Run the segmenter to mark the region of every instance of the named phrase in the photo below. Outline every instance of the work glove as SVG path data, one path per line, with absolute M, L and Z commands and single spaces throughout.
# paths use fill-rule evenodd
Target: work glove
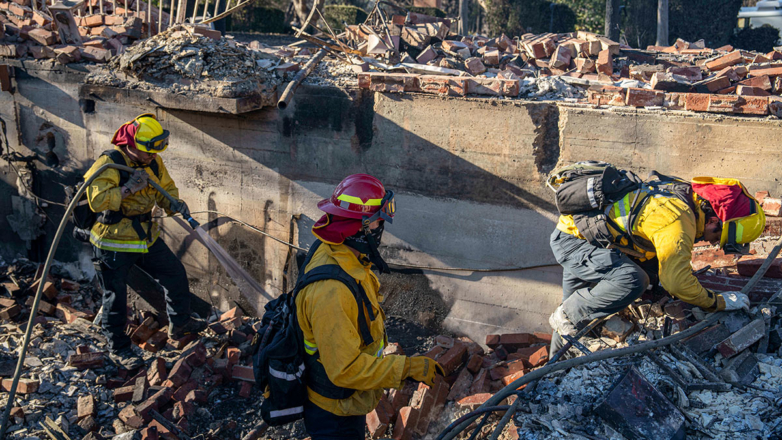
M 739 291 L 722 292 L 721 294 L 726 303 L 725 310 L 736 310 L 743 309 L 748 311 L 750 306 L 750 301 L 747 295 Z
M 183 218 L 187 219 L 191 218 L 191 214 L 189 208 L 184 200 L 179 199 L 175 202 L 172 202 L 170 208 L 173 211 L 182 214 Z
M 415 356 L 413 357 L 407 357 L 405 361 L 405 369 L 406 373 L 405 378 L 411 378 L 417 381 L 422 382 L 430 387 L 434 387 L 434 380 L 436 375 L 444 376 L 445 374 L 443 369 L 437 362 L 430 358 L 423 356 Z
M 143 169 L 136 169 L 125 184 L 124 187 L 128 189 L 130 193 L 134 194 L 142 190 L 148 186 L 149 174 Z

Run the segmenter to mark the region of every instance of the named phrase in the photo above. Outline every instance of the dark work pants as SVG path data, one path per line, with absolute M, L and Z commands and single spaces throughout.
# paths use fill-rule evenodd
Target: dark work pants
M 365 440 L 365 432 L 366 416 L 338 416 L 322 409 L 309 401 L 304 404 L 304 418 L 305 428 L 312 440 Z
M 568 318 L 579 330 L 595 319 L 604 317 L 624 309 L 642 294 L 649 284 L 649 277 L 645 271 L 625 254 L 615 249 L 599 248 L 584 240 L 555 229 L 550 238 L 550 245 L 556 259 L 563 268 L 563 311 Z M 556 353 L 565 343 L 555 331 L 552 336 L 551 354 Z
M 103 294 L 102 328 L 109 342 L 109 350 L 116 351 L 129 346 L 131 342 L 125 331 L 127 320 L 127 290 L 126 283 L 129 271 L 135 264 L 159 282 L 165 289 L 166 308 L 169 319 L 174 325 L 182 325 L 189 317 L 191 295 L 185 269 L 179 260 L 159 237 L 154 244 L 148 249 L 148 253 L 139 253 L 107 251 L 94 247 L 95 256 L 99 263 Z

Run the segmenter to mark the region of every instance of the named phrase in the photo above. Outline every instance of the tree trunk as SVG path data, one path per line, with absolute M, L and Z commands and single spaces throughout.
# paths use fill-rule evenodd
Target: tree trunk
M 469 7 L 469 0 L 459 0 L 459 34 L 464 36 L 469 33 L 468 25 Z
M 307 0 L 292 0 L 293 6 L 295 13 L 299 26 L 303 25 L 307 18 L 311 10 L 308 4 Z
M 669 5 L 669 0 L 658 0 L 657 32 L 656 46 L 669 46 L 669 27 L 668 23 Z
M 610 39 L 617 42 L 619 41 L 620 33 L 619 24 L 620 26 L 620 0 L 606 0 L 605 34 Z
M 325 0 L 315 0 L 314 5 L 310 7 L 307 0 L 292 0 L 293 7 L 296 16 L 298 20 L 299 26 L 303 26 L 311 12 L 316 8 L 323 14 L 324 10 Z M 317 25 L 321 17 L 316 12 L 313 16 L 309 24 L 312 25 Z M 306 29 L 301 29 L 307 32 L 311 32 L 312 27 L 310 30 Z

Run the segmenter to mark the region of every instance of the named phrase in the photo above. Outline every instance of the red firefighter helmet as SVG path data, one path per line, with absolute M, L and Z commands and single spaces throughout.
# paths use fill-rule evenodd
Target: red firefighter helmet
M 331 197 L 320 201 L 317 206 L 321 210 L 329 214 L 371 222 L 379 218 L 392 223 L 395 211 L 394 191 L 387 191 L 379 180 L 369 174 L 354 174 L 345 178 L 335 189 Z

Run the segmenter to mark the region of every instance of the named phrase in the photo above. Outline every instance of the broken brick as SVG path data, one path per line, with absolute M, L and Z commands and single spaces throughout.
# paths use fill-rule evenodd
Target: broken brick
M 467 348 L 465 344 L 457 343 L 445 353 L 437 359 L 438 363 L 442 366 L 446 376 L 447 376 L 456 371 L 457 368 L 464 362 L 467 352 Z
M 426 353 L 423 355 L 430 358 L 434 360 L 437 360 L 439 356 L 443 354 L 446 350 L 442 347 L 438 346 L 435 346 Z
M 130 337 L 132 341 L 138 345 L 139 344 L 146 341 L 156 332 L 157 328 L 153 325 L 155 322 L 154 318 L 148 317 L 131 333 Z
M 68 359 L 68 365 L 73 367 L 79 370 L 83 370 L 95 368 L 101 368 L 104 364 L 104 354 L 101 352 L 91 352 L 87 353 L 70 355 Z
M 56 299 L 59 292 L 58 291 L 53 281 L 45 281 L 43 289 L 43 294 L 47 299 L 52 300 Z M 39 287 L 39 283 L 42 281 L 39 279 L 29 286 L 29 291 L 36 294 Z
M 199 337 L 195 334 L 191 334 L 179 339 L 168 339 L 168 343 L 173 349 L 177 350 L 181 350 Z
M 390 343 L 384 348 L 383 353 L 384 356 L 395 355 L 403 355 L 405 354 L 400 344 L 396 343 Z
M 379 439 L 385 435 L 390 423 L 390 414 L 386 413 L 384 409 L 380 408 L 383 401 L 385 400 L 381 399 L 381 404 L 366 416 L 366 423 L 371 439 Z
M 239 307 L 235 307 L 221 315 L 219 321 L 226 321 L 231 320 L 235 318 L 240 318 L 240 319 L 244 316 L 242 311 Z
M 174 408 L 173 415 L 176 420 L 186 417 L 190 416 L 194 411 L 194 407 L 192 403 L 181 401 L 179 401 L 174 404 Z
M 83 319 L 90 320 L 94 317 L 92 315 L 78 310 L 67 304 L 61 302 L 56 305 L 57 316 L 61 318 L 64 322 L 68 323 L 72 323 L 77 319 Z
M 736 50 L 728 54 L 706 63 L 707 68 L 712 71 L 718 71 L 731 66 L 742 63 L 744 60 L 742 55 L 740 51 Z
M 234 347 L 229 347 L 226 349 L 225 356 L 229 365 L 233 365 L 238 364 L 240 360 L 241 352 L 238 348 Z
M 395 440 L 411 440 L 413 437 L 414 431 L 418 422 L 419 411 L 407 405 L 400 410 L 395 425 L 394 423 L 393 438 Z
M 54 45 L 57 41 L 57 34 L 54 32 L 48 31 L 42 28 L 38 28 L 31 30 L 28 34 L 29 38 L 37 42 L 42 45 L 47 46 Z
M 524 364 L 526 368 L 534 368 L 544 364 L 548 359 L 549 354 L 547 346 L 540 346 L 538 347 L 529 347 L 520 349 L 515 353 Z
M 95 401 L 94 397 L 90 394 L 86 395 L 80 396 L 77 401 L 77 414 L 79 419 L 96 414 Z
M 623 342 L 626 338 L 632 332 L 635 327 L 633 323 L 624 319 L 617 315 L 614 315 L 605 322 L 602 330 L 602 334 L 618 342 Z
M 488 393 L 477 393 L 463 398 L 457 401 L 457 406 L 462 409 L 466 409 L 470 411 L 473 411 L 486 402 L 494 394 Z
M 763 319 L 757 319 L 752 321 L 747 325 L 736 332 L 717 345 L 717 348 L 724 358 L 729 358 L 739 353 L 762 338 L 765 334 L 765 324 Z
M 154 334 L 146 341 L 138 346 L 143 349 L 152 353 L 157 353 L 160 349 L 164 348 L 168 340 L 167 331 L 165 330 L 160 330 Z
M 474 374 L 480 370 L 482 365 L 483 359 L 480 355 L 475 354 L 470 357 L 466 367 L 469 371 Z
M 141 402 L 147 398 L 148 383 L 146 377 L 147 376 L 144 376 L 136 378 L 134 388 L 134 392 L 131 400 L 133 403 L 137 403 Z
M 665 93 L 660 91 L 637 88 L 627 88 L 625 105 L 636 107 L 641 107 L 662 106 L 664 101 Z
M 194 341 L 187 345 L 183 350 L 181 355 L 191 367 L 196 368 L 202 366 L 206 361 L 206 349 L 203 343 L 199 340 L 200 341 Z M 229 347 L 228 350 L 230 350 L 234 347 Z
M 254 367 L 248 366 L 234 365 L 232 371 L 232 378 L 236 380 L 240 380 L 255 383 L 255 378 L 253 368 Z
M 254 384 L 250 382 L 245 382 L 244 380 L 241 384 L 239 393 L 238 393 L 240 397 L 245 398 L 249 398 L 251 395 L 253 388 Z
M 473 375 L 466 369 L 462 369 L 451 387 L 449 394 L 447 396 L 447 400 L 457 400 L 464 396 L 468 394 L 474 380 Z
M 148 426 L 140 431 L 141 439 L 142 440 L 157 440 L 160 438 L 159 435 L 158 430 L 156 426 Z
M 20 378 L 17 384 L 17 388 L 16 392 L 19 394 L 31 394 L 37 392 L 41 381 L 30 379 Z M 2 381 L 0 384 L 0 389 L 5 392 L 10 392 L 11 387 L 14 379 L 2 379 Z
M 598 55 L 597 64 L 597 72 L 610 76 L 613 74 L 613 62 L 611 53 L 607 50 L 601 50 Z
M 205 391 L 200 389 L 196 389 L 189 392 L 185 397 L 184 401 L 192 403 L 206 403 L 208 397 Z M 250 383 L 248 382 L 242 382 L 245 383 Z
M 782 199 L 778 198 L 765 197 L 762 203 L 762 208 L 766 216 L 773 217 L 782 217 Z
M 184 358 L 180 358 L 174 365 L 168 375 L 167 380 L 171 382 L 174 387 L 179 387 L 183 385 L 189 379 L 192 369 L 188 363 L 186 362 Z
M 501 381 L 506 387 L 516 380 L 520 378 L 525 375 L 525 370 L 522 370 L 515 373 L 510 374 L 502 378 Z
M 133 406 L 129 405 L 119 412 L 119 417 L 122 422 L 126 425 L 134 429 L 140 429 L 144 425 L 144 421 L 138 414 Z
M 490 378 L 487 369 L 481 369 L 474 377 L 473 382 L 470 388 L 469 393 L 474 394 L 486 392 L 489 390 L 489 386 Z
M 133 386 L 125 386 L 127 387 L 122 387 L 114 389 L 113 394 L 114 398 L 114 402 L 118 403 L 131 401 L 133 396 L 135 387 Z
M 21 306 L 16 304 L 14 305 L 0 310 L 0 319 L 6 320 L 10 320 L 17 316 L 21 313 Z
M 147 373 L 147 380 L 151 386 L 157 386 L 159 385 L 168 378 L 165 360 L 158 357 L 153 359 L 150 365 L 149 369 Z
M 83 432 L 90 432 L 97 431 L 99 427 L 93 415 L 88 415 L 78 421 L 77 425 L 81 428 Z

